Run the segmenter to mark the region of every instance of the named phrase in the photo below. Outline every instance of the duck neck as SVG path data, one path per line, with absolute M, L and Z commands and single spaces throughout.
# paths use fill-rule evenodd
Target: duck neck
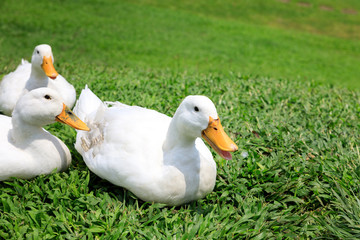
M 42 132 L 42 128 L 38 126 L 34 125 L 31 125 L 27 123 L 20 118 L 19 118 L 18 114 L 15 110 L 13 113 L 12 120 L 12 126 L 13 126 L 10 133 L 12 138 L 16 145 L 26 144 L 27 140 L 37 135 Z
M 47 87 L 49 79 L 48 78 L 44 72 L 44 71 L 33 65 L 32 64 L 31 71 L 29 81 L 27 81 L 26 88 L 29 91 L 34 90 L 32 89 L 43 87 Z
M 196 137 L 191 136 L 183 132 L 182 129 L 179 129 L 175 115 L 169 126 L 167 134 L 163 147 L 164 152 L 166 151 L 170 151 L 175 148 L 190 148 L 195 147 L 195 143 Z

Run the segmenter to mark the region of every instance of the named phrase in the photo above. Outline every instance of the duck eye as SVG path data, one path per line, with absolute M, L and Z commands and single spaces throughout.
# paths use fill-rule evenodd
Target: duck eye
M 39 54 L 39 51 L 37 49 L 36 53 Z
M 199 110 L 200 109 L 196 106 L 195 105 L 194 109 L 197 113 Z
M 45 95 L 44 98 L 50 100 L 51 100 L 51 97 L 49 95 Z

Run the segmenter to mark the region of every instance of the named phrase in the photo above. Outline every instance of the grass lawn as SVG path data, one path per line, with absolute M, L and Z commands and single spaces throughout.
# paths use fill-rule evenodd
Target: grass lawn
M 342 13 L 343 9 L 360 10 L 360 4 L 355 1 L 311 1 L 311 7 L 301 7 L 296 0 L 285 3 L 274 0 L 262 5 L 257 1 L 227 1 L 223 4 L 219 1 L 200 1 L 196 3 L 168 1 L 94 1 L 90 4 L 83 1 L 7 1 L 0 2 L 0 76 L 14 70 L 21 57 L 29 59 L 35 45 L 46 42 L 52 45 L 58 72 L 74 85 L 78 94 L 86 83 L 101 99 L 148 107 L 172 116 L 184 96 L 191 94 L 202 94 L 211 98 L 217 107 L 223 126 L 239 147 L 232 161 L 226 161 L 214 154 L 218 170 L 215 190 L 204 199 L 179 207 L 170 207 L 141 201 L 128 191 L 110 184 L 90 172 L 73 146 L 76 134 L 74 130 L 58 123 L 48 126 L 48 130 L 65 142 L 73 155 L 73 163 L 67 171 L 27 180 L 14 180 L 0 183 L 0 238 L 9 239 L 29 238 L 33 239 L 146 238 L 202 239 L 221 238 L 284 239 L 325 237 L 332 238 L 360 238 L 360 154 L 359 150 L 360 128 L 359 56 L 360 46 L 356 22 L 360 16 Z M 328 21 L 334 21 L 334 32 L 328 33 Z M 324 4 L 332 7 L 332 11 L 319 11 Z M 317 18 L 317 24 L 312 24 L 312 18 Z
M 20 57 L 30 58 L 32 50 L 36 44 L 46 42 L 53 46 L 58 64 L 69 63 L 74 64 L 81 63 L 112 67 L 126 66 L 146 68 L 167 69 L 183 72 L 223 73 L 238 72 L 247 75 L 265 76 L 303 81 L 312 80 L 354 88 L 360 88 L 360 55 L 359 30 L 360 14 L 354 15 L 344 14 L 338 12 L 347 5 L 339 3 L 339 11 L 323 11 L 315 7 L 309 8 L 299 7 L 295 2 L 283 3 L 276 0 L 269 0 L 267 4 L 262 1 L 246 1 L 242 4 L 226 0 L 224 4 L 220 1 L 200 1 L 191 8 L 186 0 L 181 6 L 170 1 L 157 7 L 158 1 L 139 1 L 131 2 L 114 0 L 98 1 L 44 1 L 30 1 L 20 0 L 15 3 L 8 1 L 0 2 L 0 41 L 2 53 L 0 59 L 0 74 L 5 74 L 17 65 Z M 349 1 L 360 12 L 360 4 Z

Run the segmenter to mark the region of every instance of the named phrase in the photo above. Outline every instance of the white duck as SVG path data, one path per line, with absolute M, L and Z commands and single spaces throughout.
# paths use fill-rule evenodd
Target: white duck
M 75 88 L 60 75 L 56 71 L 53 65 L 54 60 L 51 48 L 48 44 L 43 44 L 35 47 L 32 57 L 31 64 L 25 60 L 23 60 L 16 70 L 3 77 L 2 81 L 0 83 L 0 112 L 6 115 L 10 116 L 14 108 L 17 101 L 23 94 L 36 88 L 45 87 L 51 88 L 59 92 L 65 103 L 69 108 L 72 108 L 76 99 L 76 93 Z
M 155 111 L 135 106 L 128 106 L 118 102 L 112 103 L 114 107 L 108 107 L 86 86 L 82 92 L 74 108 L 74 112 L 93 130 L 89 132 L 78 131 L 75 147 L 82 156 L 86 164 L 92 172 L 116 185 L 121 186 L 131 191 L 142 200 L 163 203 L 170 205 L 178 205 L 202 198 L 213 190 L 216 178 L 216 166 L 211 153 L 204 143 L 199 137 L 204 137 L 220 156 L 226 159 L 231 159 L 230 152 L 237 151 L 237 146 L 225 133 L 220 123 L 215 106 L 210 99 L 204 96 L 188 96 L 183 101 L 172 118 Z
M 74 128 L 84 130 L 89 130 L 87 126 L 70 111 L 63 102 L 62 99 L 56 91 L 48 88 L 39 88 L 29 92 L 20 98 L 14 109 L 12 117 L 0 115 L 0 181 L 6 180 L 11 177 L 15 177 L 27 179 L 38 175 L 51 173 L 55 169 L 59 171 L 65 170 L 69 165 L 71 161 L 71 156 L 69 151 L 63 142 L 42 128 L 42 126 L 58 121 L 67 124 Z

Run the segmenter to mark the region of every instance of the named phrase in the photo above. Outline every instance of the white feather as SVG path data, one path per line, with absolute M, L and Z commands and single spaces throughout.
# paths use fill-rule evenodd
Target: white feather
M 105 104 L 85 86 L 74 109 L 75 114 L 79 115 L 92 130 L 88 132 L 78 131 L 75 147 L 82 156 L 86 164 L 92 172 L 114 184 L 128 189 L 141 199 L 145 201 L 151 201 L 163 203 L 170 205 L 178 205 L 201 198 L 212 191 L 215 184 L 216 174 L 216 166 L 211 153 L 204 143 L 200 138 L 202 129 L 207 128 L 209 117 L 217 118 L 216 110 L 212 102 L 204 96 L 194 96 L 186 98 L 178 109 L 173 119 L 156 111 L 134 106 L 130 106 L 116 102 L 111 108 Z M 192 120 L 190 116 L 188 131 L 194 132 L 190 134 L 180 127 L 183 116 L 187 114 L 187 104 L 197 103 L 204 113 L 199 117 Z
M 30 90 L 41 87 L 48 87 L 55 90 L 60 93 L 64 103 L 70 108 L 72 108 L 76 99 L 76 92 L 74 87 L 69 83 L 66 80 L 63 76 L 59 75 L 54 80 L 47 77 L 40 66 L 42 62 L 41 57 L 49 55 L 52 55 L 51 46 L 43 44 L 35 47 L 35 49 L 32 58 L 32 63 L 22 59 L 20 64 L 15 71 L 5 75 L 0 83 L 0 112 L 6 115 L 10 116 L 19 98 Z M 35 54 L 37 50 L 41 54 Z
M 9 179 L 11 177 L 15 177 L 27 179 L 42 174 L 49 174 L 54 170 L 61 171 L 65 170 L 71 162 L 71 156 L 69 150 L 62 141 L 42 128 L 42 126 L 55 122 L 55 117 L 61 113 L 63 108 L 63 101 L 56 91 L 48 88 L 38 88 L 27 93 L 20 98 L 15 107 L 12 118 L 0 114 L 0 181 Z M 43 97 L 47 94 L 51 99 Z

